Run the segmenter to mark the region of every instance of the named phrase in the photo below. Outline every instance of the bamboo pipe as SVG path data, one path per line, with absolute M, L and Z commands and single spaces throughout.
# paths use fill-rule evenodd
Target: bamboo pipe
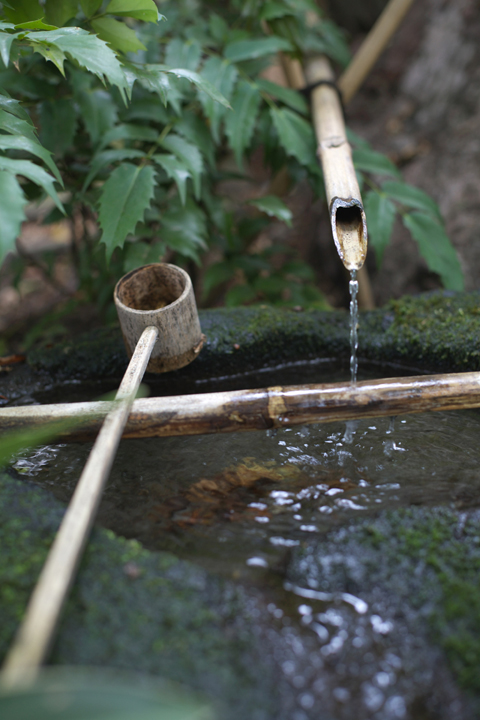
M 357 178 L 352 159 L 351 149 L 347 139 L 342 107 L 337 91 L 331 84 L 321 84 L 312 90 L 311 98 L 314 124 L 318 145 L 318 154 L 322 165 L 327 203 L 329 209 L 333 238 L 342 262 L 349 271 L 357 270 L 363 266 L 367 250 L 367 225 Z M 305 70 L 307 82 L 311 85 L 319 82 L 334 83 L 334 75 L 328 59 L 322 56 L 308 62 Z
M 396 378 L 359 382 L 355 385 L 344 383 L 293 386 L 141 399 L 134 401 L 122 438 L 164 437 L 261 430 L 307 424 L 438 411 L 480 408 L 480 372 L 471 372 L 417 377 Z M 14 430 L 38 427 L 47 422 L 69 421 L 73 418 L 78 419 L 78 425 L 73 427 L 67 423 L 65 431 L 58 436 L 61 441 L 85 441 L 93 438 L 110 406 L 110 402 L 94 402 L 6 408 L 0 410 L 0 430 Z
M 14 642 L 8 654 L 0 676 L 0 685 L 9 688 L 31 684 L 37 677 L 40 666 L 47 656 L 60 617 L 61 611 L 83 552 L 119 442 L 133 402 L 147 365 L 158 335 L 158 328 L 152 326 L 145 329 L 136 347 L 118 391 L 113 409 L 109 410 L 85 466 L 35 587 L 25 615 Z
M 342 93 L 344 103 L 347 104 L 354 96 L 368 75 L 373 66 L 402 21 L 414 0 L 390 0 L 359 48 L 348 66 L 338 80 L 338 86 Z

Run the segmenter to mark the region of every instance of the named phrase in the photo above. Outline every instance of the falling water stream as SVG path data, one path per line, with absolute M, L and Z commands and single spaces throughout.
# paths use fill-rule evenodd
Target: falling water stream
M 350 361 L 351 381 L 354 385 L 357 380 L 358 362 L 357 358 L 358 342 L 358 289 L 357 270 L 351 270 L 351 276 L 349 284 L 350 296 L 350 342 L 351 352 Z

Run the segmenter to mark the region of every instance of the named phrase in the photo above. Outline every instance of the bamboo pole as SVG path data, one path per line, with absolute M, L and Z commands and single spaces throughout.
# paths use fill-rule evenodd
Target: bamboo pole
M 359 382 L 355 385 L 344 383 L 292 386 L 141 399 L 134 401 L 122 438 L 166 437 L 259 430 L 307 424 L 437 411 L 469 409 L 480 407 L 480 372 L 419 376 Z M 58 436 L 61 441 L 84 441 L 94 437 L 104 417 L 110 410 L 111 402 L 94 402 L 6 408 L 0 410 L 0 431 L 40 426 L 49 421 L 70 421 L 73 417 L 81 419 L 75 428 L 66 422 L 66 430 Z
M 402 21 L 414 0 L 390 0 L 368 34 L 349 65 L 338 80 L 338 85 L 342 93 L 345 104 L 349 102 L 356 93 Z
M 76 488 L 32 595 L 25 615 L 14 642 L 7 656 L 0 678 L 0 685 L 8 688 L 29 684 L 36 679 L 39 669 L 49 650 L 59 619 L 62 608 L 84 549 L 117 448 L 135 396 L 143 376 L 158 335 L 157 327 L 148 327 L 144 331 L 137 345 L 117 394 L 113 409 L 112 404 L 108 403 L 109 409 Z
M 318 154 L 322 165 L 327 203 L 329 210 L 333 237 L 339 255 L 347 270 L 352 271 L 361 268 L 365 260 L 367 249 L 367 225 L 350 146 L 347 139 L 342 107 L 338 94 L 334 86 L 334 75 L 328 59 L 322 56 L 308 61 L 305 72 L 307 81 L 311 86 L 317 83 L 332 83 L 319 85 L 312 90 L 311 97 L 314 125 L 318 144 Z

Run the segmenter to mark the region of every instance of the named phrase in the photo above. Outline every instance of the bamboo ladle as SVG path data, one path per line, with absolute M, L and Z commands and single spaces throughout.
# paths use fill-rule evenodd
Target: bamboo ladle
M 146 368 L 155 372 L 162 372 L 184 366 L 197 356 L 203 342 L 191 281 L 186 272 L 172 265 L 152 264 L 131 272 L 120 280 L 115 289 L 115 299 L 124 338 L 131 359 L 116 396 L 114 405 L 105 418 L 32 594 L 26 613 L 0 675 L 0 682 L 5 688 L 28 684 L 34 681 L 51 645 L 63 605 L 82 555 L 126 422 Z

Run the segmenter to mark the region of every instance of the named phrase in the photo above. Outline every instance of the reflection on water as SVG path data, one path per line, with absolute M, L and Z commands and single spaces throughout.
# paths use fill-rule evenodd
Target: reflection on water
M 282 567 L 292 551 L 309 547 L 310 540 L 347 523 L 351 517 L 366 517 L 384 508 L 446 504 L 462 508 L 474 505 L 480 496 L 480 415 L 475 410 L 329 424 L 262 432 L 123 441 L 118 452 L 99 513 L 99 522 L 122 535 L 138 538 L 147 548 L 169 550 L 243 583 L 261 589 L 272 624 L 283 639 L 277 660 L 296 697 L 294 720 L 317 719 L 319 710 L 334 718 L 415 718 L 408 709 L 418 696 L 435 686 L 432 650 L 410 636 L 404 621 L 372 608 L 366 600 L 352 592 L 330 593 L 319 590 L 314 579 L 302 585 L 283 581 Z M 92 445 L 45 446 L 16 461 L 16 468 L 62 500 L 69 500 Z M 350 561 L 331 554 L 321 559 L 324 565 Z M 465 717 L 457 707 L 455 717 Z

